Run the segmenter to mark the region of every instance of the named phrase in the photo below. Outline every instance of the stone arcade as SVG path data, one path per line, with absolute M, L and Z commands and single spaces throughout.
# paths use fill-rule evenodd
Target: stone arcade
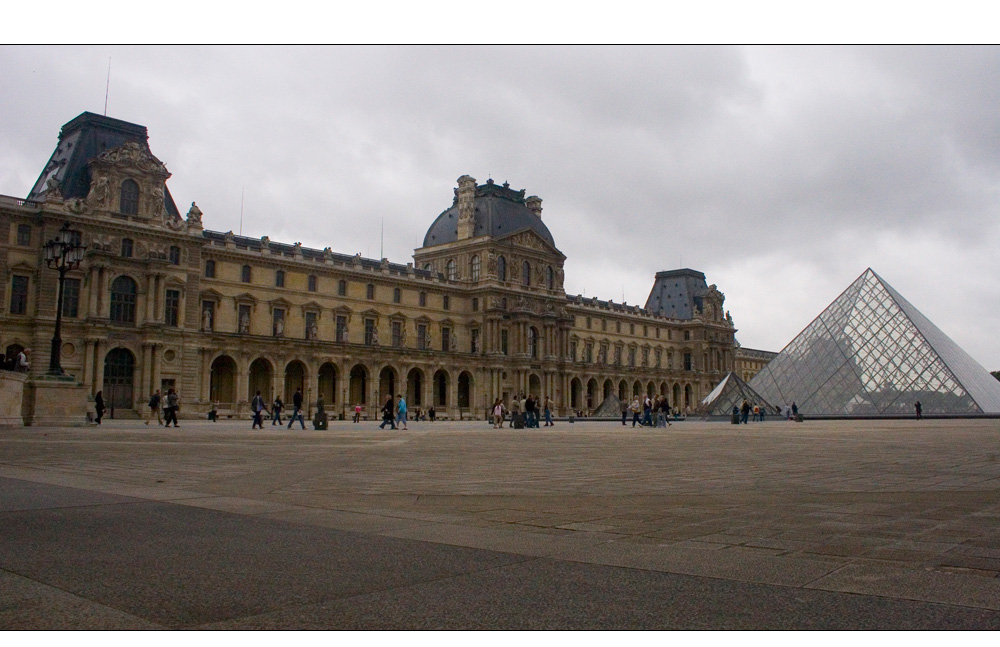
M 482 417 L 494 398 L 526 393 L 554 398 L 558 414 L 593 412 L 611 393 L 624 400 L 646 393 L 665 393 L 677 409 L 693 408 L 735 364 L 734 326 L 723 306 L 724 296 L 697 271 L 659 272 L 646 308 L 565 294 L 562 255 L 542 218 L 542 200 L 489 180 L 482 185 L 466 174 L 459 178 L 452 205 L 434 220 L 411 263 L 400 264 L 277 242 L 204 229 L 201 210 L 193 203 L 182 215 L 165 184 L 171 174 L 148 148 L 146 127 L 85 112 L 62 127 L 57 148 L 26 200 L 0 196 L 0 348 L 9 355 L 28 345 L 36 351 L 29 380 L 44 368 L 55 319 L 56 277 L 42 262 L 42 245 L 67 221 L 80 232 L 88 251 L 81 267 L 68 275 L 63 313 L 62 365 L 93 397 L 99 390 L 118 416 L 141 410 L 153 389 L 177 388 L 181 396 L 181 417 L 204 416 L 214 405 L 220 416 L 247 414 L 250 396 L 258 390 L 269 399 L 280 393 L 287 402 L 300 386 L 311 411 L 320 397 L 331 416 L 344 415 L 360 402 L 371 416 L 389 395 L 406 394 L 410 409 L 435 407 L 440 418 Z

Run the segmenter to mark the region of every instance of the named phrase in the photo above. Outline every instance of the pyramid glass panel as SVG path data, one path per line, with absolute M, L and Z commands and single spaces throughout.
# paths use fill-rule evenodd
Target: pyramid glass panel
M 912 415 L 916 401 L 921 402 L 923 412 L 930 414 L 967 415 L 1000 413 L 1000 383 L 873 271 L 868 269 L 775 357 L 748 385 L 765 400 L 779 404 L 797 403 L 804 414 L 843 416 L 887 416 Z

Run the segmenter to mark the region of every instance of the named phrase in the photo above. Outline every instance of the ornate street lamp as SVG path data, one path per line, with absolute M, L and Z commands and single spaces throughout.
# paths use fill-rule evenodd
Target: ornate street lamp
M 48 374 L 54 376 L 60 376 L 64 375 L 61 365 L 61 323 L 64 293 L 64 286 L 66 273 L 78 267 L 83 259 L 86 247 L 80 244 L 80 232 L 70 229 L 70 225 L 67 221 L 59 231 L 57 236 L 44 244 L 44 256 L 48 267 L 56 269 L 59 273 L 55 331 L 52 341 Z

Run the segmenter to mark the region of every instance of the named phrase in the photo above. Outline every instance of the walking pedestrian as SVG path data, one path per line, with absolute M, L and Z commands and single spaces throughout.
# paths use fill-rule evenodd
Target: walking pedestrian
M 265 410 L 264 401 L 259 390 L 257 390 L 255 395 L 252 399 L 251 404 L 251 410 L 253 414 L 253 420 L 251 429 L 259 428 L 263 430 L 262 415 Z
M 407 404 L 402 394 L 398 395 L 397 412 L 397 426 L 401 423 L 403 430 L 408 430 L 407 421 Z
M 96 423 L 100 426 L 102 419 L 103 415 L 106 409 L 103 397 L 102 391 L 98 391 L 95 397 L 95 403 Z
M 170 388 L 167 394 L 164 421 L 164 426 L 169 427 L 171 422 L 173 422 L 176 429 L 178 427 L 177 412 L 179 409 L 179 396 L 173 388 Z
M 382 423 L 378 428 L 383 429 L 387 424 L 391 426 L 391 429 L 395 430 L 396 426 L 394 420 L 393 403 L 392 398 L 390 395 L 381 410 L 382 414 Z
M 149 425 L 154 413 L 160 425 L 164 424 L 163 420 L 161 417 L 161 398 L 160 391 L 158 388 L 152 395 L 148 403 L 148 409 L 145 419 L 145 424 Z
M 633 429 L 637 423 L 642 427 L 642 423 L 640 419 L 641 404 L 637 396 L 633 401 L 630 407 L 633 415 L 632 424 Z
M 293 396 L 293 411 L 289 420 L 288 429 L 291 429 L 296 417 L 299 421 L 302 429 L 305 429 L 304 420 L 302 409 L 303 399 L 302 392 L 302 388 L 298 387 L 295 394 Z
M 359 402 L 355 407 L 353 423 L 359 423 L 360 421 L 362 410 L 362 406 Z
M 271 414 L 272 422 L 272 426 L 276 425 L 283 425 L 282 421 L 280 417 L 281 412 L 284 408 L 284 404 L 279 394 L 275 398 L 272 404 L 272 410 Z
M 546 395 L 544 402 L 544 414 L 546 422 L 544 426 L 554 426 L 551 415 L 551 411 L 554 405 L 554 404 L 550 396 Z

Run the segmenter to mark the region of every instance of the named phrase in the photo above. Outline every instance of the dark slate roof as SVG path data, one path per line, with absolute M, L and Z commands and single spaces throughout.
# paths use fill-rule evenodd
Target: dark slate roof
M 474 237 L 489 235 L 493 237 L 503 237 L 520 230 L 531 229 L 549 244 L 555 247 L 553 237 L 541 218 L 533 213 L 525 204 L 524 190 L 516 191 L 509 189 L 509 185 L 496 185 L 491 178 L 487 183 L 476 187 Z M 457 241 L 457 225 L 459 216 L 457 194 L 452 207 L 441 213 L 429 228 L 423 242 L 424 247 L 438 245 Z
M 655 281 L 647 300 L 645 308 L 655 314 L 677 319 L 692 319 L 694 315 L 694 306 L 697 304 L 699 310 L 703 309 L 702 300 L 708 289 L 705 275 L 701 272 L 687 268 L 660 272 L 655 275 Z
M 42 200 L 46 191 L 48 178 L 54 176 L 58 180 L 64 199 L 85 198 L 90 191 L 91 175 L 88 162 L 104 152 L 119 147 L 128 142 L 137 142 L 149 151 L 147 127 L 88 112 L 84 112 L 63 126 L 59 136 L 59 143 L 28 196 L 28 200 Z M 170 215 L 180 216 L 169 190 L 165 188 L 164 196 L 165 208 Z
M 252 251 L 259 252 L 263 246 L 262 239 L 233 235 L 233 241 L 237 248 Z M 271 255 L 289 258 L 294 258 L 295 246 L 290 244 L 269 241 L 268 248 Z M 320 262 L 326 258 L 325 251 L 312 248 L 301 247 L 302 259 Z M 227 233 L 208 230 L 203 230 L 203 237 L 209 240 L 214 244 L 220 246 L 225 244 Z M 331 252 L 331 257 L 334 262 L 350 265 L 354 262 L 355 256 Z M 381 269 L 381 261 L 362 257 L 361 262 L 362 269 L 377 270 Z M 395 263 L 388 263 L 389 273 L 400 274 L 407 274 L 411 269 L 406 265 Z M 413 268 L 413 274 L 422 278 L 433 278 L 432 272 Z

